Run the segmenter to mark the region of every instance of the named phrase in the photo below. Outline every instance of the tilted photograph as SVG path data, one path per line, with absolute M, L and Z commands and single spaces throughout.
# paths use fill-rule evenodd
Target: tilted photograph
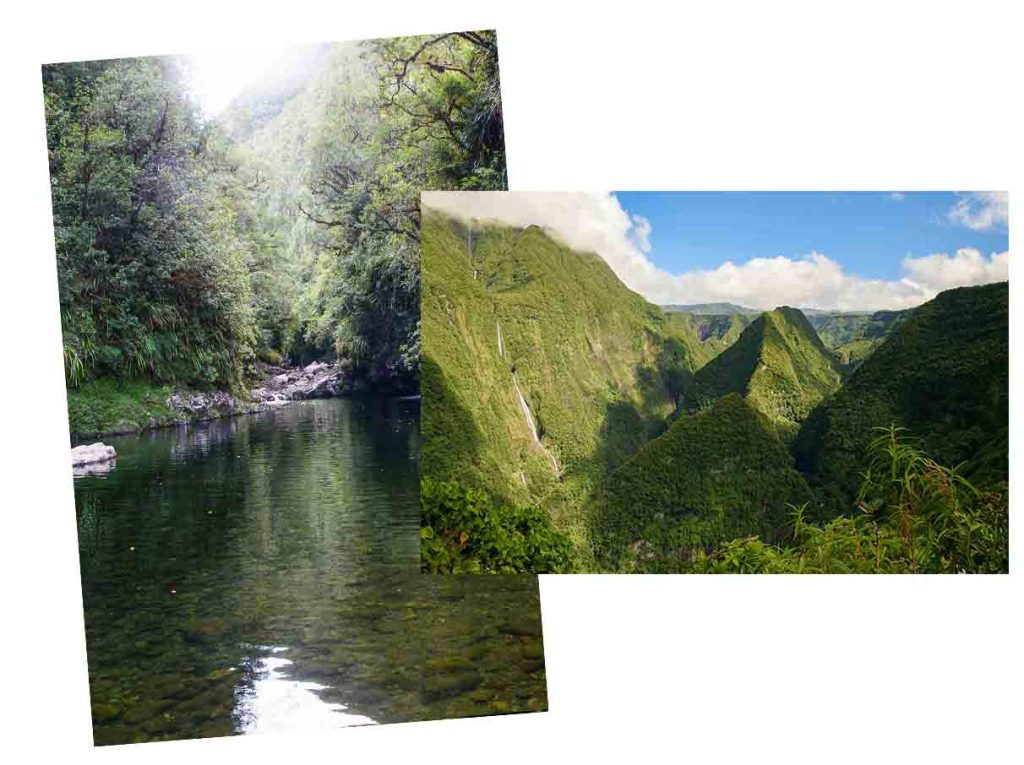
M 433 191 L 422 194 L 422 569 L 437 574 L 532 572 L 703 573 L 1004 573 L 1008 571 L 1008 194 L 1000 192 L 638 192 L 594 193 Z
M 304 47 L 48 64 L 42 72 L 68 413 L 94 744 L 102 745 L 546 710 L 547 706 L 537 578 L 518 574 L 475 582 L 420 575 L 419 193 L 422 188 L 500 189 L 507 187 L 496 33 L 472 31 Z

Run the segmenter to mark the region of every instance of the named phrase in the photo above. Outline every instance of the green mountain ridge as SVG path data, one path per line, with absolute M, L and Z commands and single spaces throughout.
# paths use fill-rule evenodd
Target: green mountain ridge
M 809 502 L 811 495 L 808 486 L 794 468 L 792 458 L 766 418 L 734 392 L 715 402 L 708 410 L 676 419 L 666 433 L 648 443 L 609 477 L 595 502 L 594 514 L 599 530 L 599 548 L 605 564 L 617 570 L 655 569 L 690 559 L 695 552 L 734 538 L 755 535 L 770 541 L 780 536 L 789 519 L 790 503 Z
M 847 498 L 854 494 L 859 478 L 859 457 L 874 434 L 872 428 L 880 424 L 897 424 L 923 440 L 925 448 L 943 464 L 955 465 L 969 460 L 981 483 L 1003 480 L 1008 476 L 1008 332 L 1009 300 L 1008 282 L 953 289 L 914 309 L 896 325 L 889 336 L 851 376 L 845 385 L 811 414 L 800 429 L 793 446 L 798 466 L 818 485 L 832 484 Z
M 422 343 L 424 474 L 487 489 L 499 502 L 547 503 L 556 526 L 574 537 L 582 550 L 588 543 L 577 511 L 581 499 L 601 477 L 663 430 L 685 380 L 704 359 L 704 349 L 684 325 L 669 320 L 660 309 L 624 287 L 600 256 L 573 251 L 537 227 L 518 229 L 475 222 L 468 225 L 426 208 L 423 219 Z
M 762 314 L 746 327 L 735 342 L 696 373 L 684 390 L 682 409 L 696 411 L 731 393 L 740 394 L 774 425 L 785 431 L 792 431 L 820 401 L 839 387 L 841 380 L 841 368 L 834 356 L 825 346 L 804 314 L 796 308 L 781 307 Z

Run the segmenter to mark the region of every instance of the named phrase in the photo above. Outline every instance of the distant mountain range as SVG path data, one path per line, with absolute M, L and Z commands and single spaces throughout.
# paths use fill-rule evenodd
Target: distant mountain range
M 681 305 L 662 305 L 661 308 L 667 313 L 690 313 L 700 315 L 728 315 L 732 314 L 755 315 L 761 314 L 760 310 L 725 302 L 708 303 Z
M 598 255 L 573 251 L 537 227 L 467 224 L 425 208 L 422 251 L 423 475 L 485 492 L 495 506 L 542 507 L 554 532 L 571 541 L 574 570 L 661 571 L 665 563 L 750 534 L 772 541 L 796 504 L 822 519 L 851 512 L 862 458 L 874 426 L 904 426 L 943 459 L 959 463 L 985 487 L 1008 479 L 1008 291 L 1006 283 L 949 291 L 911 312 L 807 312 L 786 306 L 762 313 L 729 303 L 656 307 L 625 287 Z

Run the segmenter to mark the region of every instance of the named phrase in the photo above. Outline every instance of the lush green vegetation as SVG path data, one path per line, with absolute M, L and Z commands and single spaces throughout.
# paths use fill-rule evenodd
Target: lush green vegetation
M 702 366 L 735 343 L 743 331 L 757 317 L 748 313 L 708 314 L 696 314 L 687 312 L 666 310 L 667 320 L 670 325 L 679 325 L 684 337 L 695 338 L 699 343 L 695 354 Z
M 753 317 L 732 305 L 726 313 L 665 312 L 626 289 L 598 256 L 573 251 L 537 227 L 520 228 L 452 219 L 428 209 L 424 212 L 423 313 L 424 474 L 426 487 L 447 486 L 444 500 L 432 493 L 423 563 L 428 570 L 499 570 L 502 565 L 523 565 L 523 570 L 704 571 L 990 571 L 1005 570 L 1005 500 L 1008 475 L 1008 292 L 1006 284 L 949 291 L 913 311 L 850 315 L 811 313 L 835 349 L 828 347 L 801 310 L 783 307 Z M 564 537 L 572 545 L 568 559 L 543 554 L 543 544 Z M 486 552 L 459 541 L 469 518 Z M 902 472 L 903 490 L 881 476 L 885 466 Z M 877 427 L 909 429 L 888 431 L 887 440 L 877 438 Z M 796 523 L 790 521 L 792 507 L 802 508 Z
M 233 213 L 225 186 L 236 180 L 224 170 L 226 147 L 201 122 L 194 105 L 188 101 L 174 63 L 156 58 L 48 66 L 43 71 L 66 372 L 70 385 L 94 377 L 147 377 L 160 381 L 180 380 L 202 384 L 238 385 L 245 361 L 254 353 L 255 329 L 244 259 L 246 233 Z
M 873 313 L 844 313 L 810 312 L 808 318 L 825 345 L 832 350 L 844 365 L 850 369 L 854 369 L 879 346 L 892 329 L 907 313 L 899 311 L 877 311 Z
M 310 337 L 317 343 L 329 342 L 336 353 L 372 380 L 402 378 L 416 380 L 419 358 L 420 242 L 419 194 L 421 189 L 500 189 L 506 186 L 496 38 L 492 33 L 467 33 L 381 41 L 373 47 L 377 68 L 370 109 L 361 109 L 359 95 L 346 95 L 327 109 L 328 118 L 315 143 L 312 162 L 311 210 L 303 213 L 323 229 L 311 300 Z
M 789 540 L 776 547 L 756 537 L 734 540 L 709 553 L 700 553 L 687 570 L 705 573 L 998 573 L 1008 571 L 1008 504 L 1006 492 L 979 491 L 954 468 L 944 467 L 930 458 L 897 427 L 876 429 L 881 431 L 869 445 L 867 466 L 854 512 L 821 526 L 806 523 L 803 508 L 795 509 Z
M 166 402 L 173 389 L 166 385 L 161 386 L 106 378 L 89 380 L 67 391 L 69 420 L 71 432 L 82 437 L 114 432 L 129 432 L 172 423 L 175 417 Z
M 496 41 L 492 32 L 470 32 L 311 48 L 300 71 L 245 93 L 215 119 L 204 118 L 189 91 L 187 61 L 171 58 L 132 59 L 49 65 L 43 71 L 66 375 L 69 390 L 91 382 L 108 382 L 71 395 L 74 429 L 88 429 L 141 418 L 113 382 L 150 386 L 155 396 L 165 385 L 244 391 L 256 361 L 339 359 L 355 379 L 412 390 L 418 381 L 419 226 L 418 197 L 420 188 L 503 188 L 505 171 Z
M 690 411 L 697 411 L 731 392 L 743 396 L 775 426 L 786 432 L 792 431 L 818 403 L 839 387 L 841 379 L 840 367 L 836 359 L 826 348 L 804 315 L 797 309 L 782 307 L 762 314 L 746 327 L 735 342 L 696 373 L 682 395 L 683 407 Z
M 914 310 L 896 326 L 883 344 L 854 372 L 843 388 L 817 408 L 803 424 L 793 445 L 798 467 L 819 487 L 838 496 L 837 505 L 844 506 L 857 494 L 862 470 L 862 455 L 874 436 L 875 426 L 894 424 L 923 439 L 923 449 L 943 465 L 957 465 L 966 461 L 965 474 L 981 486 L 990 486 L 1008 478 L 1008 284 L 1004 283 L 950 290 Z
M 421 533 L 421 554 L 424 570 L 429 573 L 539 573 L 565 571 L 571 567 L 571 548 L 568 540 L 553 530 L 548 515 L 539 507 L 497 505 L 481 490 L 467 489 L 454 482 L 437 482 L 425 477 L 421 483 L 422 520 Z
M 791 456 L 766 419 L 739 396 L 731 393 L 703 412 L 677 419 L 666 433 L 648 443 L 637 454 L 609 476 L 595 502 L 595 515 L 599 531 L 599 559 L 604 566 L 621 571 L 672 569 L 679 560 L 689 560 L 694 554 L 740 536 L 754 534 L 769 540 L 778 538 L 787 521 L 787 503 L 810 500 L 810 492 L 802 477 L 794 470 Z
M 455 221 L 427 208 L 423 219 L 423 392 L 424 476 L 440 480 L 455 479 L 466 486 L 485 489 L 497 505 L 545 504 L 556 530 L 570 537 L 583 568 L 592 553 L 588 525 L 578 515 L 582 500 L 601 478 L 663 429 L 685 380 L 699 363 L 700 343 L 679 324 L 669 321 L 661 311 L 624 287 L 600 256 L 573 251 L 536 227 L 520 229 Z M 519 399 L 520 393 L 530 410 L 539 439 L 535 439 Z

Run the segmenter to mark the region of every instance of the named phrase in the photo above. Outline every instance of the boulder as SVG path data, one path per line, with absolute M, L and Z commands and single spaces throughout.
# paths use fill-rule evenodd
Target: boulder
M 192 391 L 180 391 L 171 395 L 166 402 L 167 406 L 179 413 L 188 415 L 190 419 L 201 418 L 208 418 L 225 414 L 237 412 L 240 408 L 232 395 L 225 391 L 196 392 Z
M 335 374 L 315 375 L 312 379 L 297 382 L 285 392 L 293 399 L 306 399 L 331 397 L 339 394 L 339 376 Z
M 99 442 L 87 445 L 82 445 L 72 448 L 71 454 L 72 467 L 79 467 L 85 465 L 108 462 L 116 459 L 116 452 L 114 447 Z

